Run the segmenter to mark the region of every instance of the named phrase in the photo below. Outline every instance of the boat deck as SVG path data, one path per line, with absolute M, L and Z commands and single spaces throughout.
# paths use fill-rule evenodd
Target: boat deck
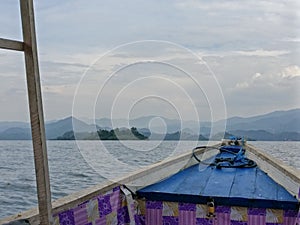
M 273 180 L 264 172 L 259 167 L 251 168 L 223 168 L 219 169 L 214 166 L 208 166 L 204 168 L 198 165 L 194 165 L 164 180 L 141 189 L 137 193 L 139 197 L 144 197 L 148 200 L 159 201 L 184 202 L 189 203 L 206 204 L 210 197 L 214 199 L 215 204 L 220 205 L 240 206 L 258 208 L 292 209 L 296 211 L 299 207 L 299 203 L 298 200 Z

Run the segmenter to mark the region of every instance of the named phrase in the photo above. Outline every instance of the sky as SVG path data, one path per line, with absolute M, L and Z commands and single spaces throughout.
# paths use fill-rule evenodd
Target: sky
M 182 1 L 172 0 L 158 1 L 132 0 L 128 1 L 104 0 L 40 0 L 35 2 L 35 15 L 45 119 L 50 120 L 60 119 L 71 115 L 81 118 L 135 118 L 141 116 L 154 115 L 185 120 L 217 120 L 234 116 L 248 117 L 277 110 L 286 110 L 300 107 L 300 2 L 296 0 L 253 0 L 201 1 L 192 0 Z M 23 53 L 0 50 L 0 121 L 29 121 Z M 21 40 L 22 36 L 18 0 L 1 0 L 0 15 L 0 37 Z

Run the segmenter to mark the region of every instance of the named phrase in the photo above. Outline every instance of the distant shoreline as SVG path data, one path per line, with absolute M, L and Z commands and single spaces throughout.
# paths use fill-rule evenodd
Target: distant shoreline
M 92 124 L 83 121 L 71 116 L 58 120 L 46 122 L 45 126 L 46 136 L 46 140 L 55 140 L 59 139 L 68 140 L 74 140 L 76 138 L 71 135 L 74 129 L 77 139 L 82 140 L 99 140 L 99 134 L 95 134 L 100 130 L 100 140 L 143 140 L 147 139 L 154 140 L 221 140 L 224 136 L 224 130 L 226 126 L 225 138 L 231 136 L 243 137 L 249 140 L 256 141 L 300 141 L 300 109 L 293 109 L 286 111 L 276 111 L 262 115 L 254 116 L 245 118 L 241 117 L 232 117 L 227 119 L 214 122 L 188 121 L 183 121 L 161 117 L 165 124 L 163 128 L 159 126 L 153 130 L 163 130 L 165 134 L 156 133 L 149 130 L 150 121 L 158 116 L 152 115 L 144 116 L 137 118 L 127 120 L 123 119 L 119 119 L 115 121 L 109 118 L 94 119 Z M 31 140 L 31 132 L 29 123 L 19 122 L 11 122 L 5 121 L 0 123 L 0 140 Z M 127 132 L 131 129 L 125 127 L 130 125 L 135 128 L 135 135 L 131 132 Z M 118 134 L 116 138 L 113 130 Z M 113 129 L 114 126 L 120 128 Z

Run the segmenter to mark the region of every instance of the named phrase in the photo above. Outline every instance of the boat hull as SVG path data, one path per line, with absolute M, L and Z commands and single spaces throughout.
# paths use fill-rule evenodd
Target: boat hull
M 189 225 L 212 224 L 216 225 L 237 224 L 265 225 L 274 224 L 295 225 L 299 220 L 298 209 L 248 207 L 237 205 L 215 205 L 211 216 L 208 215 L 210 209 L 207 204 L 194 202 L 176 202 L 171 200 L 148 200 L 144 198 L 133 199 L 131 194 L 123 184 L 127 185 L 131 191 L 135 192 L 143 188 L 145 180 L 153 184 L 167 178 L 184 168 L 189 168 L 199 163 L 192 157 L 192 153 L 187 153 L 180 156 L 166 160 L 136 172 L 121 179 L 117 182 L 106 182 L 76 193 L 53 202 L 53 224 L 122 224 L 139 225 L 144 224 L 151 225 L 168 224 Z M 299 171 L 284 165 L 279 161 L 250 145 L 246 145 L 248 157 L 257 162 L 258 166 L 280 185 L 284 187 L 288 192 L 299 200 L 299 194 L 300 180 Z M 34 209 L 0 220 L 0 224 L 10 223 L 17 220 L 27 219 L 30 224 L 39 224 L 39 218 L 37 209 Z M 200 158 L 204 160 L 215 154 L 213 150 L 206 150 L 200 149 L 194 152 Z

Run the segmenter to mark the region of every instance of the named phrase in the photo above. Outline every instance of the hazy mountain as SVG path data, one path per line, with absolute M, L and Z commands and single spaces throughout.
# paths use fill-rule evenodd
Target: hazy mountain
M 94 125 L 89 125 L 73 117 L 67 117 L 67 118 L 53 122 L 45 124 L 46 134 L 46 138 L 49 139 L 55 139 L 59 136 L 61 136 L 65 133 L 69 131 L 73 130 L 73 127 L 83 132 L 87 132 L 96 130 Z M 0 139 L 3 140 L 26 140 L 31 139 L 31 135 L 30 126 L 28 123 L 11 123 L 10 124 L 1 122 L 3 123 L 0 124 L 0 129 L 3 128 L 4 130 L 0 133 Z M 15 127 L 15 126 L 20 124 L 22 126 L 20 127 Z M 12 126 L 5 129 L 4 128 L 5 126 L 7 127 L 8 125 Z M 2 127 L 1 127 L 1 124 L 5 124 Z
M 24 122 L 20 122 L 12 121 L 14 122 L 3 121 L 5 122 L 0 122 L 0 132 L 2 132 L 10 128 L 18 127 L 19 128 L 30 128 L 30 127 L 29 123 Z
M 252 139 L 261 140 L 299 140 L 300 126 L 300 109 L 292 109 L 294 110 L 282 111 L 277 111 L 267 114 L 244 118 L 242 117 L 232 117 L 226 120 L 221 120 L 213 123 L 215 134 L 211 134 L 211 122 L 205 122 L 189 121 L 180 121 L 175 119 L 161 118 L 164 122 L 157 120 L 157 116 L 149 116 L 137 118 L 128 121 L 125 119 L 118 119 L 111 122 L 111 120 L 107 118 L 97 119 L 96 121 L 97 125 L 87 123 L 73 117 L 69 117 L 59 120 L 46 123 L 46 133 L 47 139 L 54 139 L 65 134 L 67 132 L 72 131 L 74 127 L 76 132 L 94 132 L 99 129 L 106 130 L 114 129 L 118 127 L 136 127 L 142 133 L 148 137 L 151 128 L 153 138 L 161 139 L 162 135 L 167 135 L 159 133 L 168 133 L 168 135 L 174 135 L 169 137 L 171 139 L 177 135 L 176 132 L 180 132 L 180 134 L 184 134 L 186 139 L 193 139 L 201 134 L 206 137 L 212 136 L 219 132 L 223 132 L 224 123 L 227 122 L 226 131 L 235 135 L 248 137 Z M 30 127 L 29 123 L 19 122 L 0 122 L 0 139 L 14 140 L 19 139 L 30 139 L 31 135 L 29 127 Z
M 234 136 L 243 137 L 248 140 L 265 141 L 300 141 L 300 133 L 296 132 L 290 132 L 270 133 L 270 132 L 263 130 L 234 130 L 229 132 Z
M 0 132 L 0 140 L 27 140 L 31 139 L 31 133 L 30 128 L 26 128 L 12 127 L 13 128 L 9 128 L 4 131 Z
M 292 109 L 294 110 L 282 111 L 277 111 L 270 113 L 262 115 L 245 118 L 241 117 L 234 117 L 227 119 L 227 123 L 226 130 L 263 130 L 267 131 L 271 133 L 290 132 L 300 132 L 300 109 Z M 224 123 L 224 119 L 213 124 L 217 127 Z
M 211 131 L 211 122 L 207 122 L 189 121 L 182 121 L 175 119 L 170 119 L 163 117 L 153 115 L 149 116 L 141 117 L 129 120 L 123 119 L 114 119 L 113 124 L 109 118 L 96 119 L 96 124 L 100 127 L 104 129 L 110 129 L 118 127 L 136 127 L 140 129 L 145 128 L 153 130 L 157 133 L 164 131 L 168 133 L 173 133 L 182 130 L 188 129 L 190 134 L 209 134 Z M 162 121 L 158 120 L 159 117 Z M 86 121 L 92 121 L 90 120 L 85 120 Z
M 65 133 L 73 130 L 73 128 L 77 131 L 83 132 L 87 132 L 96 130 L 95 126 L 93 125 L 89 125 L 80 120 L 77 119 L 73 117 L 67 117 L 67 118 L 51 123 L 46 123 L 45 127 L 46 131 L 46 135 L 47 139 L 54 139 L 58 137 L 58 136 L 62 136 Z
M 163 130 L 166 128 L 167 132 L 170 133 L 185 129 L 189 129 L 193 133 L 210 135 L 212 125 L 216 133 L 219 132 L 224 131 L 224 127 L 226 124 L 226 130 L 263 130 L 267 131 L 271 133 L 290 132 L 300 132 L 300 109 L 292 109 L 294 110 L 282 111 L 277 111 L 261 115 L 250 117 L 232 117 L 225 120 L 221 120 L 213 123 L 209 122 L 187 121 L 183 121 L 161 117 L 164 123 L 157 123 L 151 124 L 151 122 L 156 116 L 150 116 L 137 118 L 132 120 L 128 121 L 124 119 L 120 119 L 114 120 L 113 127 L 119 127 L 123 126 L 127 127 L 148 128 L 150 123 L 151 125 L 151 129 L 156 130 Z M 112 128 L 111 120 L 106 118 L 97 120 L 97 124 L 101 127 L 108 127 Z
M 223 133 L 225 132 L 220 132 L 216 134 L 214 134 L 211 138 L 212 140 L 216 140 L 218 141 L 224 138 L 227 139 L 228 139 L 232 136 L 235 136 L 232 134 L 227 132 Z

